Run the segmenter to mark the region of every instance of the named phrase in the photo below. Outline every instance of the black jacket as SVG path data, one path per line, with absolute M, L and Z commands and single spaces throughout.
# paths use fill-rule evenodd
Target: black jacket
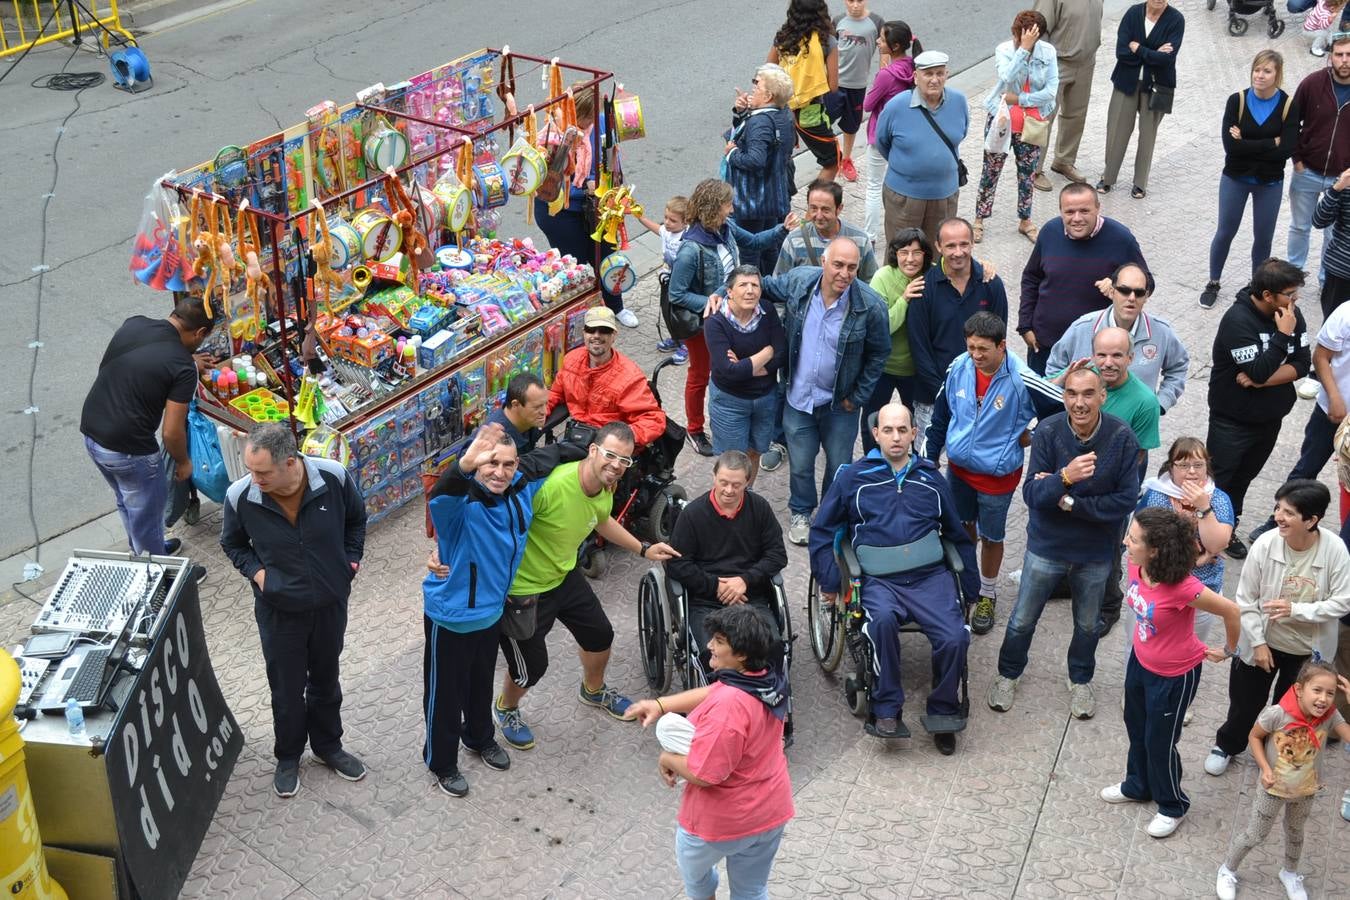
M 1176 58 L 1181 48 L 1185 25 L 1184 15 L 1172 5 L 1166 7 L 1149 35 L 1145 35 L 1144 25 L 1146 4 L 1140 3 L 1126 10 L 1119 24 L 1116 51 L 1117 63 L 1111 75 L 1112 84 L 1125 95 L 1134 96 L 1139 88 L 1150 92 L 1155 84 L 1167 88 L 1176 88 Z M 1169 43 L 1174 47 L 1171 53 L 1160 52 L 1157 48 Z M 1129 49 L 1130 42 L 1139 42 L 1138 52 Z M 1141 67 L 1144 75 L 1141 82 Z
M 362 561 L 367 519 L 364 500 L 353 478 L 341 464 L 327 459 L 302 457 L 308 479 L 295 525 L 291 524 L 277 502 L 252 484 L 250 475 L 238 480 L 227 491 L 220 544 L 236 568 L 249 579 L 255 597 L 285 612 L 302 612 L 348 600 L 354 572 L 351 564 Z M 251 579 L 261 568 L 266 570 L 262 591 Z
M 1248 287 L 1244 287 L 1219 324 L 1212 348 L 1212 366 L 1208 390 L 1208 403 L 1211 413 L 1236 422 L 1258 425 L 1278 423 L 1294 406 L 1298 397 L 1293 382 L 1271 387 L 1242 387 L 1235 379 L 1240 371 L 1257 384 L 1263 384 L 1285 363 L 1293 365 L 1299 378 L 1307 376 L 1311 363 L 1311 355 L 1305 319 L 1295 306 L 1296 324 L 1291 336 L 1280 334 L 1273 321 L 1255 308 Z M 1221 452 L 1222 448 L 1211 448 L 1212 453 Z
M 1225 152 L 1224 174 L 1232 178 L 1253 177 L 1266 184 L 1282 181 L 1286 165 L 1298 141 L 1301 114 L 1296 103 L 1282 90 L 1277 90 L 1274 109 L 1262 124 L 1257 124 L 1247 102 L 1240 103 L 1239 98 L 1246 93 L 1246 88 L 1229 96 L 1222 120 L 1221 137 Z M 1230 128 L 1238 125 L 1242 138 L 1236 139 L 1231 136 Z

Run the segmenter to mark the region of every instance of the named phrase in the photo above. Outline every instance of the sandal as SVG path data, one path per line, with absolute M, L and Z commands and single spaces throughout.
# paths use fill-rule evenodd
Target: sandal
M 1103 180 L 1099 180 L 1095 186 L 1095 190 L 1100 194 L 1107 194 L 1112 190 L 1112 186 L 1107 184 Z
M 1018 232 L 1034 244 L 1037 240 L 1040 228 L 1029 220 L 1025 220 L 1019 225 Z
M 974 243 L 979 243 L 982 241 L 984 233 L 984 228 L 983 219 L 976 218 L 972 225 L 972 234 Z
M 1142 199 L 1146 197 L 1146 191 L 1138 186 L 1133 186 L 1131 193 L 1131 197 L 1134 199 Z

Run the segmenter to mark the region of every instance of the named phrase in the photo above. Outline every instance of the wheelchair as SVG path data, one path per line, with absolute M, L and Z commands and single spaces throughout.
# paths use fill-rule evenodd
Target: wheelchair
M 648 685 L 658 695 L 668 691 L 677 672 L 682 688 L 687 689 L 708 685 L 712 674 L 704 668 L 699 655 L 705 641 L 689 628 L 688 595 L 681 583 L 667 577 L 662 566 L 652 566 L 641 578 L 638 589 L 639 653 Z M 794 640 L 788 601 L 781 574 L 774 574 L 772 581 L 774 597 L 773 612 L 779 635 L 784 672 L 789 674 Z M 789 694 L 789 710 L 785 725 L 785 740 L 790 742 L 792 730 L 791 698 Z
M 843 680 L 844 700 L 853 713 L 872 721 L 871 696 L 876 681 L 874 651 L 871 641 L 863 630 L 865 615 L 861 601 L 862 566 L 852 545 L 841 533 L 835 540 L 835 554 L 841 577 L 841 589 L 833 605 L 826 603 L 814 574 L 809 579 L 807 597 L 808 626 L 813 654 L 823 671 L 833 674 L 840 665 L 847 646 L 853 670 Z M 956 733 L 964 730 L 969 715 L 968 658 L 961 670 L 958 716 L 921 716 L 920 720 L 928 734 Z M 942 544 L 945 565 L 952 577 L 954 590 L 960 600 L 967 629 L 972 605 L 962 594 L 959 577 L 965 568 L 956 546 L 944 540 Z M 901 633 L 923 633 L 917 623 L 909 622 L 900 627 Z
M 678 515 L 688 500 L 688 491 L 675 480 L 674 467 L 679 454 L 685 443 L 685 429 L 668 418 L 665 433 L 635 454 L 635 464 L 624 473 L 616 487 L 613 517 L 626 529 L 654 543 L 669 541 Z M 585 447 L 591 442 L 598 428 L 570 418 L 566 405 L 560 402 L 544 425 L 546 443 L 554 443 L 559 426 L 563 427 L 562 439 Z M 601 578 L 609 566 L 604 540 L 592 532 L 578 549 L 578 567 L 589 579 Z M 667 357 L 652 372 L 647 384 L 660 406 L 658 378 L 662 369 L 674 365 L 673 358 Z

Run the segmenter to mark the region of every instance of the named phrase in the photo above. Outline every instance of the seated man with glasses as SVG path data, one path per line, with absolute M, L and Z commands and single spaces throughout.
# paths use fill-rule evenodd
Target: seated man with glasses
M 590 308 L 584 318 L 584 345 L 568 352 L 550 390 L 547 409 L 550 417 L 559 404 L 564 404 L 571 419 L 594 431 L 613 421 L 625 422 L 633 431 L 637 448 L 646 447 L 664 434 L 667 426 L 666 416 L 652 392 L 643 373 L 634 361 L 614 348 L 618 325 L 615 314 L 605 306 Z M 569 431 L 569 439 L 579 436 Z

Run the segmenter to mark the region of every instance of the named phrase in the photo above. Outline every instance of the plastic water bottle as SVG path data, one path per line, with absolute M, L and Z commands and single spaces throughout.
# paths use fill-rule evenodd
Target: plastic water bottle
M 69 733 L 73 736 L 83 736 L 85 728 L 85 719 L 82 707 L 75 698 L 69 698 L 66 703 L 65 712 Z

